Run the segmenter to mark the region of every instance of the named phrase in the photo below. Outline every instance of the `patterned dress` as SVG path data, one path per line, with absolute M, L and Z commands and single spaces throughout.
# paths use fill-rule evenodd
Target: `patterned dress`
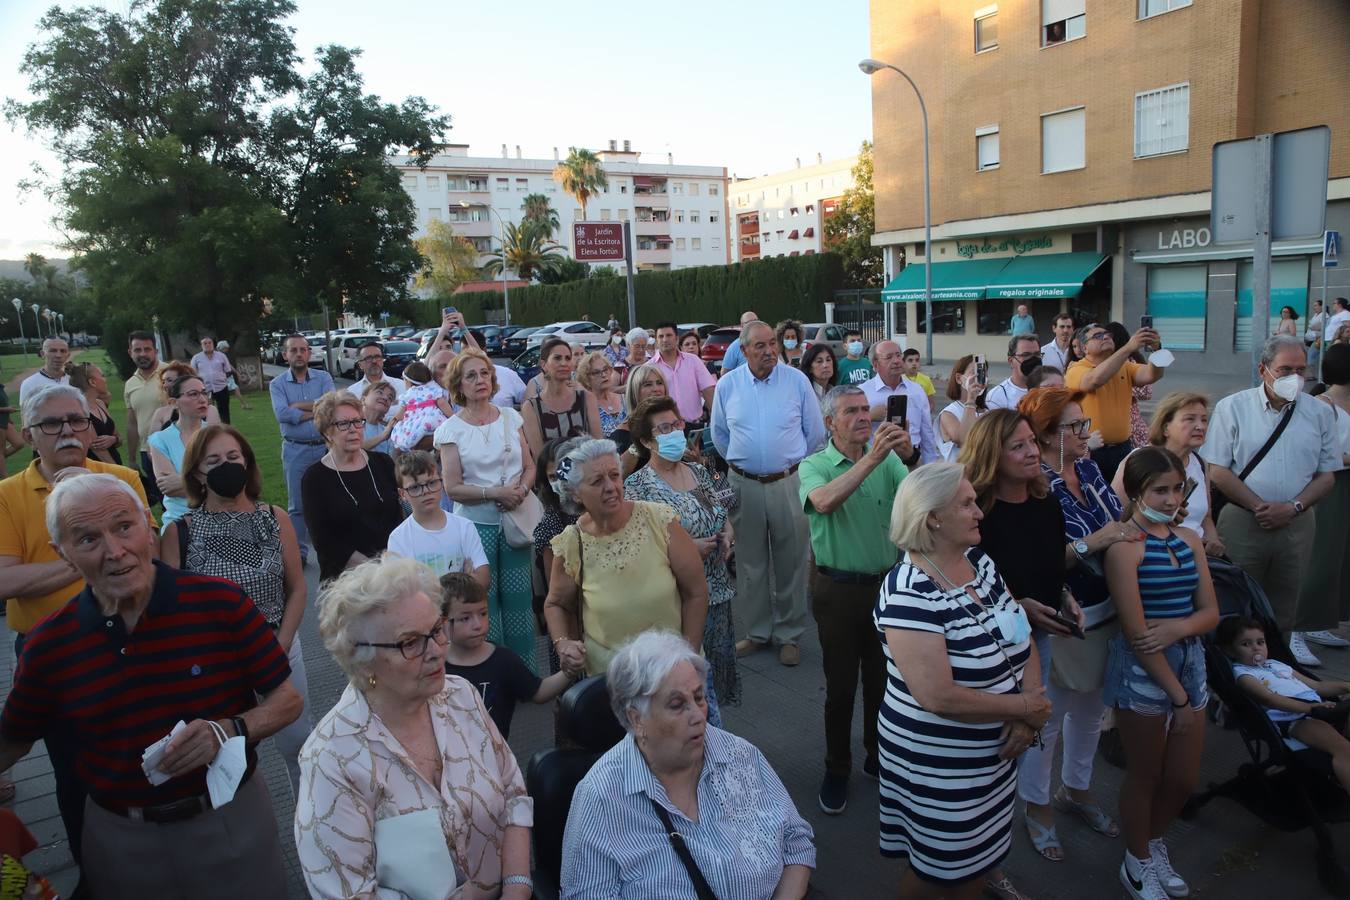
M 225 578 L 240 586 L 251 598 L 269 625 L 276 627 L 281 623 L 285 604 L 284 566 L 279 523 L 269 504 L 257 502 L 253 511 L 209 511 L 204 508 L 194 509 L 178 527 L 188 527 L 187 555 L 182 568 L 197 573 Z
M 1018 692 L 1022 671 L 1030 656 L 1030 638 L 1013 644 L 1003 636 L 995 618 L 997 613 L 1022 612 L 995 569 L 992 559 L 976 547 L 966 553 L 976 577 L 958 592 L 943 590 L 906 555 L 885 578 L 874 617 L 887 657 L 888 683 L 879 721 L 881 850 L 885 856 L 907 856 L 916 874 L 927 882 L 950 883 L 968 880 L 992 870 L 1009 853 L 1016 787 L 1015 762 L 999 759 L 1002 723 L 972 724 L 946 719 L 922 708 L 909 690 L 884 638 L 888 629 L 933 633 L 944 638 L 952 679 L 957 686 L 998 694 Z M 965 591 L 973 588 L 978 601 Z
M 709 606 L 704 635 L 704 653 L 710 665 L 710 678 L 719 704 L 737 704 L 740 700 L 741 683 L 736 664 L 735 642 L 730 601 L 736 592 L 727 567 L 727 557 L 724 550 L 704 558 L 703 563 L 709 591 Z M 708 538 L 720 532 L 725 527 L 728 511 L 714 499 L 718 494 L 712 478 L 702 465 L 688 465 L 698 484 L 693 491 L 685 492 L 674 489 L 649 466 L 644 466 L 625 480 L 625 496 L 629 499 L 662 503 L 674 509 L 682 526 L 694 538 Z
M 611 412 L 602 406 L 598 406 L 602 436 L 608 439 L 612 432 L 624 425 L 628 415 L 621 397 L 618 412 Z

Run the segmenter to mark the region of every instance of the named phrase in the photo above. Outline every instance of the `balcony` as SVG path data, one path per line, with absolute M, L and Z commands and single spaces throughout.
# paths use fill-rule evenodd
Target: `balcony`
M 738 220 L 739 234 L 742 236 L 758 234 L 759 230 L 759 221 L 758 217 L 742 217 Z
M 649 193 L 636 191 L 633 200 L 635 208 L 640 209 L 666 210 L 670 209 L 669 195 L 663 192 L 659 193 Z
M 660 266 L 669 267 L 672 261 L 672 244 L 657 245 L 658 249 L 645 249 L 639 248 L 635 250 L 635 264 L 639 267 L 653 267 Z
M 659 220 L 654 218 L 649 220 L 636 219 L 633 223 L 633 232 L 636 237 L 669 235 L 671 222 L 667 220 Z
M 457 235 L 465 237 L 493 237 L 497 233 L 494 229 L 492 220 L 486 218 L 478 221 L 448 221 L 447 223 Z
M 758 258 L 760 255 L 760 245 L 758 241 L 754 241 L 742 239 L 739 244 L 740 259 L 747 259 Z

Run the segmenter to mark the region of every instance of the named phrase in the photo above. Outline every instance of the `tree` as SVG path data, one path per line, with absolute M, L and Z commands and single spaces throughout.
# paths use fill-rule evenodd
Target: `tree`
M 596 153 L 584 148 L 570 147 L 568 156 L 554 168 L 553 177 L 565 191 L 574 197 L 582 208 L 582 218 L 586 219 L 587 201 L 600 190 L 608 186 L 607 176 Z
M 539 284 L 561 284 L 584 280 L 591 276 L 590 266 L 586 263 L 578 261 L 570 257 L 564 257 L 554 268 L 541 270 L 538 277 Z
M 508 270 L 515 271 L 521 279 L 528 281 L 545 272 L 553 273 L 567 258 L 560 245 L 546 238 L 538 226 L 528 221 L 518 225 L 507 223 L 505 227 L 504 244 L 500 250 L 489 254 L 488 261 L 484 267 L 484 272 L 490 275 L 500 274 L 504 263 Z
M 560 226 L 558 212 L 552 208 L 551 203 L 546 194 L 533 193 L 526 196 L 523 202 L 524 220 L 536 223 L 542 230 L 545 237 L 551 239 Z
M 364 93 L 355 64 L 359 51 L 333 46 L 320 48 L 304 77 L 286 20 L 296 9 L 289 0 L 138 0 L 126 16 L 93 8 L 51 9 L 39 22 L 44 38 L 27 49 L 21 66 L 35 100 L 5 104 L 8 120 L 42 134 L 60 155 L 64 174 L 51 185 L 64 231 L 100 308 L 146 322 L 157 315 L 162 327 L 210 331 L 233 338 L 252 335 L 266 297 L 286 312 L 309 313 L 321 304 L 372 314 L 408 298 L 407 283 L 424 265 L 413 241 L 415 211 L 386 155 L 405 147 L 412 162 L 424 166 L 438 149 L 449 120 L 415 97 L 396 107 Z
M 425 236 L 416 241 L 417 248 L 425 260 L 425 266 L 415 279 L 415 288 L 430 289 L 438 296 L 450 294 L 463 283 L 473 279 L 478 271 L 478 252 L 468 239 L 455 233 L 449 224 L 436 219 L 428 223 Z
M 857 162 L 852 170 L 853 186 L 845 191 L 835 213 L 824 221 L 825 249 L 839 254 L 843 262 L 846 286 L 852 288 L 881 287 L 884 273 L 881 250 L 870 243 L 875 229 L 875 199 L 873 185 L 873 150 L 871 141 L 864 141 L 861 146 Z

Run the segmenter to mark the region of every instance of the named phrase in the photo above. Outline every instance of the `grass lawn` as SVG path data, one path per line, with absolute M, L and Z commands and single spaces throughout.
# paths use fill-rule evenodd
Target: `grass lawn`
M 265 391 L 245 393 L 249 410 L 242 409 L 237 398 L 232 398 L 231 409 L 232 423 L 250 442 L 262 473 L 263 499 L 284 509 L 287 504 L 287 494 L 281 459 L 281 441 L 279 429 L 271 408 L 269 394 Z M 105 372 L 111 395 L 110 410 L 118 425 L 119 432 L 125 438 L 126 411 L 123 396 L 123 381 L 102 350 L 95 349 L 81 354 L 81 360 L 96 363 Z

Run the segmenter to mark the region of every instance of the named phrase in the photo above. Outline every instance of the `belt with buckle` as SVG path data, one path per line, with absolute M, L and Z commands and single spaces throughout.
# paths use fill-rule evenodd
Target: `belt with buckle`
M 843 584 L 868 585 L 879 585 L 884 577 L 884 573 L 864 573 L 839 570 L 817 565 L 817 572 L 835 582 Z
M 91 796 L 92 800 L 102 809 L 132 821 L 159 824 L 167 824 L 186 821 L 213 810 L 209 794 L 206 793 L 163 804 L 151 806 L 133 806 L 105 802 Z M 240 781 L 239 789 L 242 789 L 252 776 L 254 768 L 251 764 Z
M 768 475 L 757 475 L 749 473 L 745 471 L 734 463 L 728 462 L 730 469 L 742 477 L 751 480 L 764 484 L 771 484 L 786 478 L 793 474 L 798 470 L 799 464 L 795 464 L 786 470 Z

